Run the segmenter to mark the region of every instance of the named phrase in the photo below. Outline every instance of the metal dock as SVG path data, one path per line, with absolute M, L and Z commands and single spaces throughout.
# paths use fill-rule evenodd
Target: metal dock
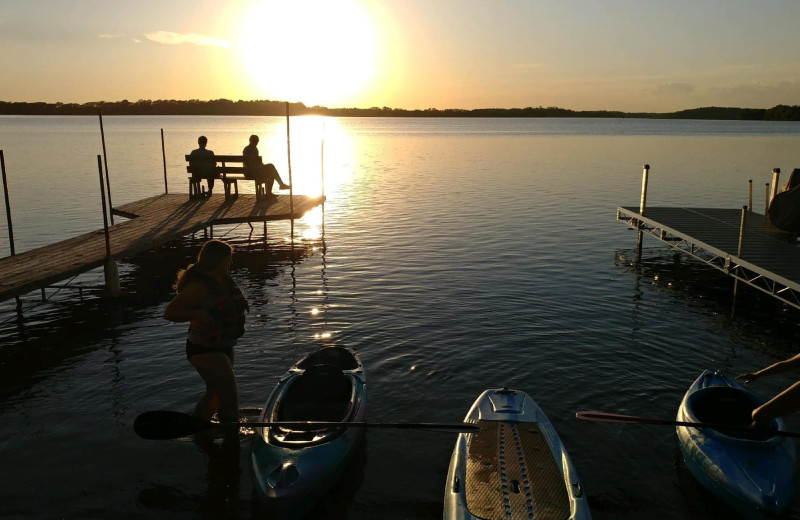
M 111 258 L 116 260 L 142 252 L 216 224 L 261 222 L 296 219 L 323 203 L 325 196 L 279 195 L 273 200 L 256 200 L 256 196 L 246 194 L 227 200 L 221 194 L 206 198 L 187 200 L 186 194 L 163 194 L 113 208 L 113 214 L 132 219 L 108 227 L 108 242 Z M 104 228 L 77 237 L 0 259 L 0 301 L 26 294 L 104 265 L 108 257 Z
M 800 309 L 800 251 L 793 234 L 776 228 L 765 215 L 741 209 L 679 208 L 673 207 L 646 207 L 640 215 L 640 207 L 617 207 L 617 218 L 643 234 L 650 235 L 748 285 L 777 298 L 791 306 Z

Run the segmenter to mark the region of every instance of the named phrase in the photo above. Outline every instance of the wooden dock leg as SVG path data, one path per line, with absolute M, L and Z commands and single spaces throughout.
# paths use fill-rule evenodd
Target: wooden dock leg
M 113 297 L 118 297 L 120 294 L 120 285 L 118 268 L 116 263 L 112 257 L 108 256 L 105 261 L 104 266 L 105 285 L 109 295 Z
M 749 211 L 751 211 L 752 213 L 753 203 L 753 182 L 751 178 L 748 182 L 748 205 Z

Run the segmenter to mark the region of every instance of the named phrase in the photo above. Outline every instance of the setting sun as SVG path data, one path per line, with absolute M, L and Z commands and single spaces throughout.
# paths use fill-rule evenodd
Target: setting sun
M 376 72 L 377 40 L 372 22 L 363 9 L 353 1 L 280 2 L 271 0 L 258 3 L 247 17 L 241 32 L 241 47 L 246 69 L 262 95 L 268 98 L 303 102 L 308 105 L 340 105 L 357 99 Z

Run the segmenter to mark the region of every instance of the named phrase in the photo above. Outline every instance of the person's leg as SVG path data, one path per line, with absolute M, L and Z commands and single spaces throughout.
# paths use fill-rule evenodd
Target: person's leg
M 221 422 L 238 422 L 239 418 L 238 407 L 238 389 L 233 369 L 233 358 L 221 352 L 210 352 L 192 356 L 190 361 L 204 380 L 206 384 L 206 393 L 201 399 L 197 406 L 198 411 L 206 415 L 200 416 L 207 420 L 211 418 L 215 408 L 218 413 Z
M 272 163 L 264 164 L 266 171 L 270 178 L 268 182 L 268 188 L 267 193 L 271 193 L 272 183 L 277 180 L 280 189 L 287 189 L 291 186 L 283 182 L 276 168 Z
M 257 180 L 265 184 L 265 195 L 269 197 L 272 193 L 272 188 L 274 181 L 267 166 L 263 164 L 259 170 Z
M 211 195 L 215 182 L 215 178 L 212 176 L 207 178 L 208 192 L 209 196 Z

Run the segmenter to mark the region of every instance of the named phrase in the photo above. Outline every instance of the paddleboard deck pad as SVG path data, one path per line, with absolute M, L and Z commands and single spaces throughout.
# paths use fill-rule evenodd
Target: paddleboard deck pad
M 562 475 L 537 424 L 478 421 L 481 431 L 475 434 L 469 444 L 467 460 L 466 495 L 467 507 L 472 514 L 487 520 L 505 520 L 509 518 L 552 519 L 566 520 L 570 515 L 570 504 Z
M 505 389 L 485 391 L 473 405 L 465 420 L 480 426 L 480 432 L 460 434 L 451 459 L 445 495 L 444 518 L 464 520 L 562 520 L 591 518 L 586 499 L 574 468 L 554 428 L 537 404 L 524 392 Z

